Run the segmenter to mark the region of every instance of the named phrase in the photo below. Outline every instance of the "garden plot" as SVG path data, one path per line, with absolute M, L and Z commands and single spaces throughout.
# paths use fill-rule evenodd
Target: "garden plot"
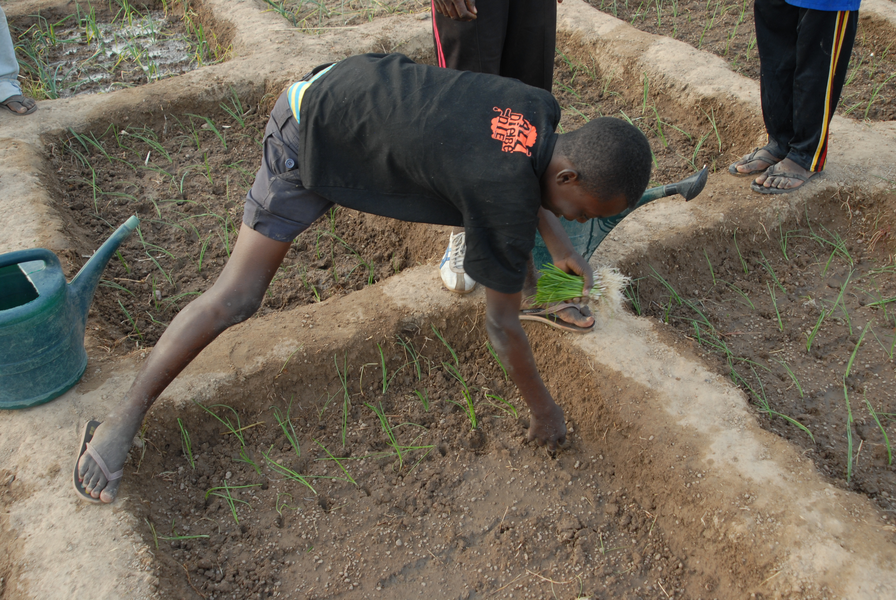
M 648 2 L 629 0 L 587 0 L 589 4 L 643 31 L 676 39 L 723 58 L 734 71 L 759 81 L 759 63 L 753 16 L 753 2 L 748 0 L 727 1 L 723 0 L 676 0 Z M 892 82 L 896 75 L 896 32 L 892 23 L 883 18 L 879 11 L 890 12 L 893 6 L 888 2 L 865 2 L 861 8 L 857 34 L 848 72 L 837 113 L 857 120 L 887 121 L 896 118 L 896 86 Z
M 229 256 L 240 227 L 244 200 L 260 164 L 262 138 L 268 115 L 246 107 L 234 92 L 213 114 L 166 114 L 158 132 L 147 126 L 108 124 L 95 131 L 71 132 L 56 143 L 55 167 L 60 181 L 59 209 L 84 236 L 82 256 L 72 252 L 68 257 L 76 265 L 133 213 L 142 218 L 138 231 L 122 246 L 105 272 L 92 309 L 96 339 L 108 349 L 152 346 L 178 311 L 213 284 Z M 423 228 L 336 208 L 297 240 L 273 281 L 259 314 L 319 301 L 374 283 L 438 252 L 439 244 L 423 233 Z
M 190 3 L 181 1 L 132 3 L 127 0 L 110 0 L 106 2 L 74 3 L 74 13 L 62 14 L 58 9 L 38 10 L 31 16 L 14 19 L 10 24 L 24 72 L 22 86 L 25 94 L 38 100 L 69 97 L 78 94 L 107 92 L 143 84 L 178 75 L 204 65 L 218 63 L 226 58 L 230 47 L 215 32 L 207 29 Z
M 673 326 L 717 371 L 741 387 L 753 403 L 763 425 L 800 447 L 824 475 L 844 487 L 867 495 L 886 511 L 896 510 L 896 478 L 891 440 L 896 436 L 896 368 L 893 361 L 896 348 L 896 272 L 887 243 L 890 227 L 880 222 L 888 201 L 845 193 L 833 200 L 843 203 L 845 215 L 833 208 L 808 208 L 829 199 L 822 197 L 809 201 L 803 214 L 764 230 L 748 223 L 690 238 L 627 262 L 620 268 L 636 278 L 628 292 L 633 310 Z
M 621 312 L 600 317 L 600 335 L 573 337 L 527 324 L 540 369 L 570 421 L 570 444 L 554 457 L 525 443 L 526 410 L 486 344 L 480 296 L 460 299 L 441 290 L 434 265 L 403 269 L 440 253 L 443 235 L 338 211 L 303 236 L 260 316 L 227 331 L 184 372 L 154 407 L 128 462 L 121 496 L 113 507 L 86 507 L 71 497 L 69 464 L 78 423 L 106 414 L 128 387 L 145 351 L 106 354 L 99 348 L 149 346 L 184 300 L 210 285 L 227 256 L 245 189 L 255 172 L 265 111 L 285 82 L 278 80 L 236 96 L 218 66 L 212 75 L 186 74 L 200 100 L 145 110 L 138 103 L 171 86 L 171 80 L 118 96 L 135 102 L 130 114 L 73 119 L 42 138 L 52 165 L 39 176 L 52 193 L 75 241 L 62 255 L 70 273 L 127 214 L 137 211 L 143 224 L 106 271 L 90 323 L 91 364 L 81 385 L 47 409 L 0 415 L 3 468 L 0 574 L 10 597 L 120 596 L 198 598 L 292 597 L 735 598 L 875 598 L 892 596 L 892 522 L 862 497 L 827 484 L 800 452 L 807 451 L 825 475 L 866 493 L 886 509 L 890 473 L 884 432 L 892 438 L 887 370 L 892 352 L 891 284 L 885 252 L 891 251 L 892 199 L 880 192 L 821 183 L 822 193 L 777 201 L 753 198 L 742 180 L 714 174 L 705 195 L 688 205 L 674 198 L 638 210 L 601 247 L 598 258 L 620 257 L 623 270 L 638 279 L 629 296 L 652 321 Z M 579 30 L 560 33 L 556 86 L 566 130 L 602 113 L 629 119 L 647 133 L 656 156 L 653 184 L 668 183 L 707 163 L 720 169 L 755 138 L 756 112 L 725 96 L 696 102 L 661 76 L 588 50 Z M 256 31 L 258 46 L 278 35 L 277 53 L 294 53 L 309 38 L 326 41 L 335 57 L 375 46 L 406 47 L 429 37 L 428 24 L 403 14 L 297 36 L 294 49 L 279 29 Z M 658 214 L 670 228 L 690 218 L 704 225 L 656 231 L 626 246 L 627 225 L 642 227 Z M 833 382 L 806 368 L 829 352 L 840 356 Z M 594 31 L 600 30 L 579 2 L 565 0 L 560 9 Z M 730 380 L 729 359 L 754 402 L 752 414 Z M 226 16 L 247 9 L 244 3 L 208 2 Z M 625 30 L 626 50 L 648 47 L 637 31 Z M 752 348 L 735 332 L 767 326 Z M 686 323 L 689 340 L 659 322 Z M 375 42 L 362 44 L 352 37 L 363 28 Z M 264 51 L 252 71 L 269 73 Z M 815 391 L 826 405 L 811 413 Z
M 302 0 L 262 0 L 271 10 L 279 14 L 293 26 L 307 33 L 320 34 L 332 29 L 349 28 L 374 20 L 402 14 L 426 15 L 428 18 L 431 4 L 430 0 L 394 0 L 387 2 L 376 0 L 316 0 L 312 1 Z
M 605 450 L 590 437 L 594 414 L 572 422 L 571 445 L 555 460 L 534 446 L 521 446 L 527 422 L 517 392 L 487 344 L 480 308 L 452 314 L 450 328 L 430 323 L 391 332 L 374 327 L 366 338 L 322 350 L 319 344 L 297 348 L 271 377 L 223 391 L 207 403 L 193 403 L 181 411 L 154 413 L 142 435 L 142 450 L 135 450 L 128 478 L 137 484 L 128 492 L 147 501 L 133 505 L 146 541 L 155 554 L 160 593 L 169 597 L 349 597 L 546 597 L 594 597 L 634 598 L 666 591 L 677 596 L 711 583 L 714 577 L 696 562 L 668 546 L 652 506 L 642 506 L 621 488 Z M 590 372 L 584 362 L 535 329 L 534 343 L 550 385 L 560 403 L 574 404 L 591 384 L 572 375 Z

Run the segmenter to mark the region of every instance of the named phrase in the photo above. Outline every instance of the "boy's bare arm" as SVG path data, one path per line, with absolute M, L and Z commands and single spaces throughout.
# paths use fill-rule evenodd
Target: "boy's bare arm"
M 569 238 L 559 220 L 554 214 L 543 208 L 539 208 L 539 215 L 538 230 L 542 237 L 555 265 L 561 269 L 584 277 L 585 283 L 583 298 L 577 300 L 585 301 L 593 285 L 593 272 L 589 264 L 574 248 Z
M 534 440 L 541 445 L 547 445 L 550 450 L 555 450 L 558 444 L 565 442 L 566 429 L 563 411 L 554 401 L 547 390 L 538 372 L 527 337 L 519 322 L 519 313 L 522 293 L 504 294 L 491 289 L 486 289 L 486 324 L 490 340 L 512 380 L 517 386 L 530 411 L 530 423 L 528 440 Z

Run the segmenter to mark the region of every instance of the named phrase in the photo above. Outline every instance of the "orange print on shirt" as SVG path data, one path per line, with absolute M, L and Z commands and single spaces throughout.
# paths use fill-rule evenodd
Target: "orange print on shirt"
M 535 143 L 537 136 L 537 132 L 530 122 L 524 118 L 522 114 L 513 112 L 509 109 L 502 109 L 494 107 L 494 111 L 500 113 L 491 122 L 492 138 L 502 142 L 502 152 L 521 152 L 531 157 L 530 149 Z

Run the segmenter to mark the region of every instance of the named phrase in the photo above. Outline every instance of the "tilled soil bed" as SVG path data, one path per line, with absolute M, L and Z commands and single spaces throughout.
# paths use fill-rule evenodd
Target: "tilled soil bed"
M 230 254 L 239 232 L 246 193 L 251 186 L 261 159 L 261 143 L 268 116 L 266 109 L 248 108 L 234 95 L 214 115 L 166 114 L 160 127 L 111 124 L 96 132 L 74 133 L 52 145 L 58 183 L 59 210 L 69 221 L 73 236 L 79 240 L 79 251 L 66 253 L 62 258 L 71 277 L 117 226 L 135 213 L 141 220 L 140 228 L 121 247 L 116 259 L 108 264 L 91 310 L 93 333 L 107 350 L 128 350 L 153 345 L 178 311 L 213 284 Z M 409 224 L 335 208 L 296 240 L 267 293 L 259 314 L 314 302 L 359 289 L 436 255 L 444 241 L 439 228 Z
M 690 238 L 677 246 L 651 252 L 623 266 L 625 272 L 638 276 L 629 292 L 635 310 L 660 320 L 688 339 L 717 370 L 740 386 L 753 402 L 762 425 L 802 448 L 818 469 L 838 485 L 867 495 L 888 512 L 896 511 L 896 471 L 892 457 L 896 409 L 896 369 L 893 362 L 896 345 L 896 271 L 888 245 L 890 225 L 882 219 L 892 206 L 890 198 L 859 198 L 845 191 L 838 197 L 812 199 L 799 219 L 756 231 L 755 223 Z M 843 214 L 835 207 L 841 201 Z
M 565 351 L 554 335 L 533 327 L 531 333 L 539 365 L 556 400 L 569 409 L 570 435 L 566 448 L 556 456 L 525 442 L 527 423 L 523 403 L 485 346 L 484 315 L 475 311 L 453 321 L 391 335 L 381 332 L 327 354 L 299 348 L 273 380 L 228 390 L 211 405 L 151 413 L 142 437 L 143 450 L 134 449 L 125 473 L 135 515 L 145 521 L 144 537 L 155 550 L 160 595 L 179 598 L 372 598 L 376 597 L 503 598 L 586 597 L 642 598 L 662 595 L 697 597 L 719 583 L 712 571 L 688 554 L 688 540 L 678 539 L 671 550 L 652 506 L 637 503 L 614 476 L 619 466 L 604 458 L 598 438 L 617 426 L 603 419 L 602 399 L 581 374 L 591 372 L 584 360 Z

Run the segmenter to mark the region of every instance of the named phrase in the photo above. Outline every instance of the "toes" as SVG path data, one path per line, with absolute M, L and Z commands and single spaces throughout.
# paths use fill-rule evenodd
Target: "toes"
M 567 323 L 571 323 L 581 327 L 589 327 L 594 321 L 590 314 L 589 310 L 587 315 L 584 311 L 588 310 L 585 306 L 581 309 L 573 307 L 569 307 L 557 313 L 558 317 Z
M 120 484 L 120 480 L 116 480 L 107 484 L 99 495 L 99 499 L 104 503 L 110 503 L 114 501 L 117 495 L 117 491 Z

